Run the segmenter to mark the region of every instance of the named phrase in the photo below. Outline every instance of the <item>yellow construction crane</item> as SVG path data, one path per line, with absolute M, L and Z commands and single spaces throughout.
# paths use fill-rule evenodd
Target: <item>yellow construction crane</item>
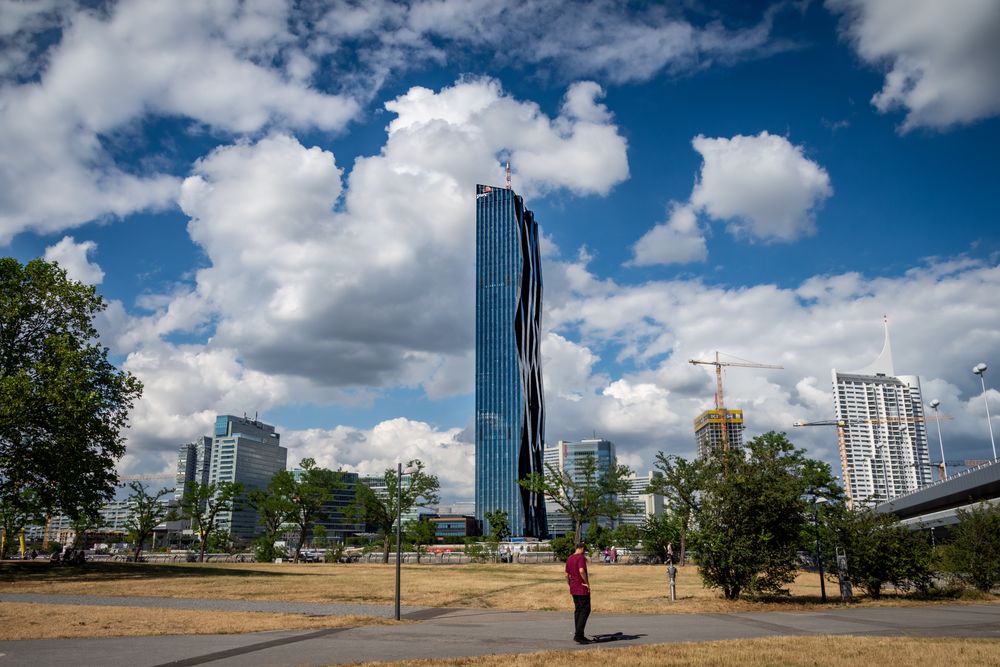
M 710 365 L 715 367 L 717 385 L 716 400 L 716 407 L 719 412 L 721 421 L 721 433 L 724 451 L 729 451 L 728 417 L 724 405 L 724 400 L 722 376 L 722 367 L 760 368 L 767 369 L 784 369 L 781 365 L 759 364 L 743 360 L 733 362 L 720 360 L 720 352 L 716 351 L 714 360 L 698 360 L 692 359 L 688 362 L 694 365 Z

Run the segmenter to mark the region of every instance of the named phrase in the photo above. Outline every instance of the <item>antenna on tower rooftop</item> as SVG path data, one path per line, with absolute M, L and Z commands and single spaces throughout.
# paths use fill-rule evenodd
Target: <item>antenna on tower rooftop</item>
M 506 163 L 506 190 L 512 190 L 511 173 L 510 162 L 509 159 Z

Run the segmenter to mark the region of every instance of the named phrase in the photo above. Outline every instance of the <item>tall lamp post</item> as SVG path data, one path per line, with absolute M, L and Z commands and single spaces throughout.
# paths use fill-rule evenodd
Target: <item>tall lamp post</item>
M 997 454 L 995 441 L 991 421 L 984 377 L 985 372 L 988 368 L 987 364 L 981 362 L 972 369 L 972 372 L 980 377 L 982 385 L 984 400 L 986 407 L 987 417 L 994 460 L 997 461 Z
M 827 501 L 826 497 L 815 496 L 813 501 L 814 507 L 814 521 L 816 540 L 816 558 L 819 571 L 821 590 L 821 601 L 826 604 L 827 598 L 825 588 L 825 578 L 822 554 L 821 545 L 819 523 L 818 517 L 819 513 L 819 506 Z
M 401 578 L 401 498 L 402 476 L 404 472 L 401 462 L 397 464 L 397 473 L 396 484 L 397 488 L 396 527 L 396 560 L 395 583 L 395 598 L 394 602 L 395 620 L 400 620 Z M 408 468 L 405 472 L 408 474 L 415 472 L 414 468 Z
M 942 475 L 943 480 L 948 478 L 947 467 L 943 446 L 943 441 L 941 432 L 939 411 L 940 401 L 941 400 L 935 399 L 930 402 L 930 406 L 935 412 L 938 433 L 939 435 L 939 442 L 941 455 Z
M 396 527 L 396 560 L 395 583 L 395 620 L 400 621 L 401 565 L 401 497 L 402 475 L 402 465 L 400 461 L 397 465 L 397 473 L 396 484 L 397 488 Z

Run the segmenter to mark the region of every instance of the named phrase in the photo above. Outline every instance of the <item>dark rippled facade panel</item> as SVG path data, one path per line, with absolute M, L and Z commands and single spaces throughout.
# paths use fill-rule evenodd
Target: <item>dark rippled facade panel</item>
M 544 436 L 544 404 L 540 354 L 540 335 L 542 291 L 538 229 L 533 213 L 524 208 L 523 199 L 510 190 L 480 184 L 477 188 L 476 302 L 476 517 L 483 521 L 485 513 L 501 509 L 507 512 L 514 536 L 546 537 L 547 531 L 544 497 L 521 488 L 517 482 L 532 472 L 542 472 Z

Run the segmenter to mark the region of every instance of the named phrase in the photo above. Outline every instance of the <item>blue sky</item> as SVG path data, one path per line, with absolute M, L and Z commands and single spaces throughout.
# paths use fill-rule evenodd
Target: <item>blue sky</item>
M 990 0 L 962 0 L 960 9 L 930 0 L 642 4 L 425 0 L 408 3 L 150 2 L 85 3 L 4 1 L 0 5 L 0 245 L 20 261 L 46 255 L 98 289 L 111 304 L 99 327 L 117 362 L 144 380 L 146 393 L 134 412 L 123 473 L 171 470 L 178 444 L 208 432 L 215 413 L 257 413 L 280 428 L 292 460 L 312 455 L 325 465 L 375 472 L 417 456 L 441 477 L 448 500 L 472 496 L 474 184 L 502 181 L 502 163 L 511 158 L 514 185 L 535 211 L 546 239 L 543 355 L 550 441 L 601 435 L 616 441 L 624 463 L 647 471 L 657 451 L 693 454 L 692 419 L 713 401 L 713 377 L 686 360 L 721 352 L 786 368 L 782 371 L 734 370 L 726 374 L 727 405 L 745 409 L 750 436 L 776 428 L 836 467 L 835 432 L 790 428 L 793 421 L 831 418 L 830 371 L 865 367 L 882 349 L 882 315 L 888 315 L 898 373 L 920 375 L 926 400 L 938 398 L 952 419 L 942 429 L 949 460 L 990 456 L 983 391 L 969 369 L 982 360 L 1000 369 L 1000 242 L 995 205 L 1000 147 L 1000 6 Z M 1000 391 L 988 390 L 991 412 L 1000 416 Z

